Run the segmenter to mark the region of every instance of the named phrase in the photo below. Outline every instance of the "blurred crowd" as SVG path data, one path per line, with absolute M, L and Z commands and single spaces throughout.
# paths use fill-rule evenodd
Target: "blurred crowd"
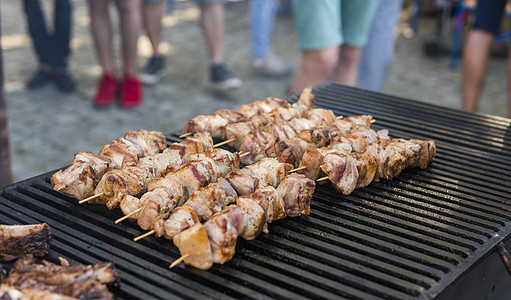
M 307 86 L 315 86 L 328 81 L 375 91 L 382 91 L 394 57 L 395 33 L 403 6 L 403 0 L 249 0 L 248 16 L 250 21 L 250 67 L 255 75 L 267 77 L 291 77 L 293 82 L 285 89 L 289 93 L 297 93 Z M 172 64 L 167 65 L 165 57 L 159 50 L 163 34 L 162 18 L 173 10 L 173 0 L 87 0 L 91 34 L 101 72 L 91 103 L 96 107 L 106 107 L 117 103 L 123 108 L 132 108 L 142 105 L 144 100 L 144 87 L 156 86 L 165 74 L 166 68 L 172 68 Z M 73 93 L 78 85 L 68 67 L 72 55 L 71 51 L 73 2 L 69 0 L 53 0 L 52 15 L 46 15 L 40 0 L 22 0 L 22 5 L 29 34 L 39 66 L 26 81 L 26 88 L 34 90 L 53 83 L 62 93 Z M 506 15 L 506 0 L 482 1 L 457 1 L 458 8 L 473 9 L 475 20 L 468 36 L 463 58 L 461 102 L 465 111 L 476 111 L 484 80 L 490 48 L 501 27 L 501 18 Z M 221 0 L 190 0 L 196 4 L 200 11 L 199 24 L 208 52 L 209 87 L 213 90 L 227 90 L 239 88 L 244 83 L 229 66 L 229 62 L 224 55 L 225 22 L 224 17 L 225 2 Z M 298 65 L 292 65 L 271 52 L 272 31 L 279 13 L 291 14 L 294 18 L 301 61 Z M 152 53 L 142 68 L 138 69 L 138 38 L 143 34 L 148 37 Z M 0 160 L 0 187 L 10 182 L 9 165 L 4 162 L 8 157 L 6 142 L 0 141 L 2 148 Z M 120 51 L 114 48 L 113 38 L 117 34 L 120 38 Z M 119 24 L 115 24 L 110 11 L 117 10 Z M 8 141 L 8 134 L 6 130 L 1 136 Z M 116 60 L 115 53 L 121 52 L 122 57 Z M 511 117 L 511 104 L 508 112 Z M 114 65 L 120 61 L 121 66 Z

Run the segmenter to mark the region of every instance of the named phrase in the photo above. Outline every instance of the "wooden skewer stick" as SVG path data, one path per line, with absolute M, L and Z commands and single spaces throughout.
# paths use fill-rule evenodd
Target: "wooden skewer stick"
M 179 136 L 179 138 L 181 138 L 186 137 L 192 135 L 192 133 L 188 132 L 190 133 L 186 133 Z
M 342 116 L 337 116 L 336 119 L 342 119 L 344 117 Z
M 240 158 L 245 156 L 251 153 L 249 152 L 240 152 L 239 156 Z
M 231 138 L 233 139 L 229 139 L 222 142 L 218 143 L 212 146 L 215 147 L 213 148 L 218 147 L 224 145 L 236 140 L 235 138 Z
M 370 122 L 371 124 L 376 122 L 375 118 L 374 120 L 373 118 Z
M 304 167 L 300 167 L 290 170 L 289 173 L 294 172 L 300 171 L 301 170 L 306 169 L 306 166 L 302 166 Z
M 316 182 L 324 181 L 329 179 L 329 178 L 327 175 L 326 177 L 322 177 L 322 178 L 316 180 Z
M 172 268 L 181 262 L 189 256 L 189 254 L 186 254 L 182 256 L 174 261 L 169 267 L 170 270 Z
M 155 233 L 155 230 L 152 230 L 148 232 L 139 236 L 134 238 L 133 241 L 135 241 L 135 242 L 139 240 L 149 236 Z
M 98 198 L 104 195 L 104 193 L 99 193 L 79 201 L 79 202 L 77 203 L 82 204 L 89 201 L 94 199 L 97 198 Z
M 56 189 L 56 191 L 60 191 L 64 189 L 64 187 L 63 187 Z
M 121 222 L 139 212 L 144 208 L 142 207 L 138 209 L 120 218 L 115 221 L 115 224 L 117 224 Z

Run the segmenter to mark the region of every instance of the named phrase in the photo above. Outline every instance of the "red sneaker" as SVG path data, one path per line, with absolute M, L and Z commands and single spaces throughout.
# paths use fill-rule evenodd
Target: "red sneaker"
M 113 74 L 105 73 L 102 77 L 99 82 L 98 89 L 93 99 L 93 105 L 101 107 L 108 106 L 114 103 L 117 91 L 117 80 Z
M 137 77 L 125 76 L 123 83 L 122 88 L 120 99 L 120 105 L 126 108 L 139 106 L 143 100 L 143 92 L 141 83 Z

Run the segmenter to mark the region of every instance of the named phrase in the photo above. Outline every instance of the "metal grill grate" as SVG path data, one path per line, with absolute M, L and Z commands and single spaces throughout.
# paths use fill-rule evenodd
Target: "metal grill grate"
M 105 261 L 113 261 L 122 278 L 122 284 L 112 289 L 119 298 L 187 298 L 191 299 L 210 298 L 232 299 L 253 298 L 305 299 L 309 298 L 396 299 L 440 297 L 445 290 L 458 282 L 494 251 L 499 242 L 509 240 L 511 225 L 511 161 L 511 136 L 509 119 L 465 113 L 419 102 L 332 84 L 315 88 L 317 106 L 333 110 L 338 115 L 371 114 L 378 121 L 372 126 L 377 129 L 388 128 L 392 137 L 436 140 L 438 151 L 433 165 L 424 170 L 408 170 L 392 181 L 382 181 L 343 197 L 328 185 L 317 187 L 309 216 L 286 219 L 270 224 L 270 235 L 261 235 L 253 241 L 239 241 L 235 258 L 223 266 L 217 265 L 207 272 L 181 265 L 169 271 L 168 264 L 180 256 L 170 241 L 151 237 L 134 243 L 131 238 L 142 233 L 136 224 L 128 221 L 115 226 L 113 221 L 122 215 L 119 210 L 109 211 L 103 206 L 81 205 L 53 190 L 49 182 L 52 172 L 13 185 L 0 191 L 0 222 L 10 224 L 46 222 L 53 228 L 54 238 L 48 260 L 63 256 L 71 261 L 90 264 Z M 173 134 L 168 140 L 178 140 Z

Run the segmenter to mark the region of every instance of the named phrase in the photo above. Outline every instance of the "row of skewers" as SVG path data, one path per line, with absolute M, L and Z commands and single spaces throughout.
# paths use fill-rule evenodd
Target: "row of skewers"
M 267 223 L 288 216 L 308 215 L 310 202 L 316 183 L 329 179 L 338 191 L 345 195 L 380 178 L 389 179 L 399 175 L 403 169 L 411 167 L 427 168 L 436 153 L 434 141 L 391 139 L 386 130 L 375 131 L 370 128 L 372 116 L 357 116 L 341 119 L 328 110 L 314 108 L 314 96 L 310 89 L 304 89 L 297 103 L 292 105 L 282 100 L 271 98 L 242 106 L 241 111 L 221 110 L 209 116 L 199 116 L 188 121 L 182 133 L 191 136 L 153 155 L 141 156 L 124 166 L 114 167 L 91 180 L 95 189 L 71 194 L 61 178 L 74 181 L 63 175 L 68 169 L 52 176 L 54 187 L 79 200 L 105 204 L 111 209 L 119 206 L 127 218 L 137 221 L 140 227 L 151 231 L 134 240 L 153 234 L 171 239 L 180 250 L 185 263 L 207 270 L 214 263 L 224 263 L 233 256 L 237 237 L 253 239 L 261 232 L 267 232 Z M 226 139 L 225 143 L 241 151 L 235 154 L 223 149 L 213 149 L 213 137 Z M 83 163 L 78 156 L 69 168 Z M 289 174 L 293 166 L 300 174 Z M 239 169 L 240 160 L 246 167 Z M 74 187 L 80 185 L 66 184 Z

